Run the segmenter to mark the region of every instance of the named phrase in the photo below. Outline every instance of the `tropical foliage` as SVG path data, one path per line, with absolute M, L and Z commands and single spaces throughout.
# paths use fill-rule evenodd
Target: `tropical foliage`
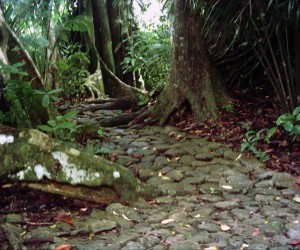
M 123 68 L 125 72 L 138 72 L 141 81 L 145 81 L 146 87 L 151 90 L 161 89 L 164 84 L 165 84 L 167 75 L 170 65 L 171 53 L 170 30 L 168 23 L 164 22 L 155 29 L 141 30 L 136 31 L 129 37 L 129 41 L 127 49 L 128 51 L 123 63 Z

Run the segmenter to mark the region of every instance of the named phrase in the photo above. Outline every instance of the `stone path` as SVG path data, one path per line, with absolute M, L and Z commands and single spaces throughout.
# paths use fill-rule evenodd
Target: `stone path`
M 57 223 L 55 227 L 39 227 L 26 233 L 25 238 L 38 237 L 49 237 L 53 239 L 53 243 L 42 244 L 39 249 L 52 249 L 61 244 L 71 244 L 74 249 L 82 250 L 105 249 L 152 249 L 156 250 L 165 249 L 173 250 L 178 249 L 261 249 L 300 249 L 300 246 L 290 244 L 300 239 L 300 203 L 297 203 L 297 198 L 300 194 L 300 189 L 293 187 L 297 180 L 288 174 L 271 172 L 267 172 L 263 164 L 254 159 L 247 159 L 236 152 L 232 152 L 227 146 L 220 144 L 206 141 L 198 137 L 181 133 L 172 127 L 148 127 L 142 130 L 138 130 L 134 128 L 117 128 L 103 129 L 109 141 L 103 142 L 99 150 L 109 156 L 114 155 L 117 162 L 137 172 L 140 179 L 162 190 L 162 195 L 151 202 L 141 200 L 133 202 L 128 206 L 117 204 L 111 204 L 104 210 L 93 209 L 92 213 L 88 216 L 74 215 L 74 224 L 70 225 L 62 222 Z M 5 226 L 12 234 L 12 238 L 15 244 L 20 244 L 20 234 L 24 231 L 16 225 L 23 219 L 19 216 L 15 215 L 7 215 Z M 22 245 L 20 249 L 32 249 Z

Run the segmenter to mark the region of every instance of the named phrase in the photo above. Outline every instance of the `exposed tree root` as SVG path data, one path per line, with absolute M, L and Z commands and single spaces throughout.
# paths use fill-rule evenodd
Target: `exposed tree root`
M 106 99 L 102 100 L 97 100 L 97 102 L 101 104 L 91 105 L 86 107 L 71 109 L 79 111 L 79 115 L 80 114 L 87 111 L 94 112 L 98 110 L 116 110 L 121 109 L 123 110 L 137 107 L 138 99 L 134 97 L 123 97 L 125 98 L 113 99 L 108 100 Z M 97 103 L 96 102 L 95 100 L 93 103 Z M 112 100 L 114 101 L 109 101 Z
M 119 116 L 105 119 L 100 121 L 100 126 L 105 127 L 112 127 L 116 126 L 125 125 L 132 121 L 133 119 L 137 117 L 138 114 L 136 113 L 128 113 L 130 114 L 126 114 Z

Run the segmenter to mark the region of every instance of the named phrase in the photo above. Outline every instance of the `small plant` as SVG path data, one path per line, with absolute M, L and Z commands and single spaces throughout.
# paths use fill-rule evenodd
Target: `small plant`
M 210 194 L 213 195 L 217 195 L 218 194 L 217 190 L 213 187 L 210 187 Z
M 228 103 L 223 105 L 222 108 L 224 110 L 229 113 L 233 113 L 234 112 L 234 108 L 235 104 L 230 102 Z
M 47 125 L 39 125 L 38 128 L 43 131 L 46 132 L 52 133 L 57 139 L 65 140 L 66 139 L 67 131 L 71 134 L 77 131 L 81 126 L 76 124 L 76 122 L 72 121 L 70 121 L 70 119 L 75 117 L 78 113 L 78 111 L 71 111 L 61 116 L 61 115 L 55 117 L 55 119 L 50 119 L 52 120 L 47 121 Z
M 104 138 L 105 136 L 105 132 L 103 130 L 99 129 L 98 128 L 97 133 L 100 138 Z
M 300 107 L 296 107 L 292 113 L 286 113 L 278 117 L 278 118 L 276 121 L 276 126 L 270 129 L 268 132 L 265 140 L 268 142 L 269 142 L 270 138 L 275 134 L 278 128 L 278 126 L 282 126 L 286 132 L 287 132 L 295 136 L 300 136 Z
M 263 140 L 264 139 L 262 135 L 262 133 L 267 129 L 261 129 L 261 130 L 257 132 L 252 130 L 248 131 L 245 135 L 245 137 L 244 141 L 241 145 L 241 152 L 248 151 L 249 151 L 255 154 L 257 158 L 261 160 L 261 161 L 265 161 L 269 160 L 269 158 L 266 151 L 261 151 L 257 149 L 256 145 L 257 141 Z
M 53 89 L 55 90 L 48 91 L 40 90 L 36 90 L 34 91 L 36 94 L 43 95 L 42 102 L 42 106 L 46 108 L 49 106 L 50 102 L 51 101 L 58 102 L 61 100 L 56 96 L 63 91 L 63 89 Z
M 250 126 L 247 122 L 241 121 L 237 123 L 239 124 L 245 129 L 248 131 L 250 128 Z

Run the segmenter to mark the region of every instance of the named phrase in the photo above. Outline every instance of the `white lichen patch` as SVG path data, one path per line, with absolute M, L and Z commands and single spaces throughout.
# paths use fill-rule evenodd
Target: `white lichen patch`
M 79 184 L 86 181 L 95 181 L 97 177 L 96 174 L 92 175 L 85 170 L 79 169 L 78 168 L 75 164 L 70 164 L 69 161 L 69 157 L 66 153 L 62 152 L 52 152 L 52 155 L 54 159 L 58 160 L 62 167 L 62 171 L 65 175 L 67 180 L 70 180 L 71 184 Z
M 3 145 L 7 143 L 7 144 L 9 143 L 13 143 L 14 141 L 14 136 L 10 135 L 0 134 L 0 145 Z
M 15 176 L 15 177 L 19 179 L 19 180 L 23 180 L 25 179 L 25 175 L 31 170 L 31 167 L 27 165 L 26 167 L 26 164 L 24 170 L 18 172 Z M 10 176 L 10 177 L 14 177 L 14 176 Z
M 51 175 L 46 168 L 39 164 L 35 166 L 34 169 L 35 172 L 38 180 L 44 179 L 42 178 L 44 177 L 48 177 L 46 178 L 51 179 Z
M 99 178 L 100 177 L 100 173 L 96 172 L 95 175 L 95 177 Z
M 114 171 L 113 174 L 114 178 L 116 179 L 120 178 L 120 172 L 116 171 Z

